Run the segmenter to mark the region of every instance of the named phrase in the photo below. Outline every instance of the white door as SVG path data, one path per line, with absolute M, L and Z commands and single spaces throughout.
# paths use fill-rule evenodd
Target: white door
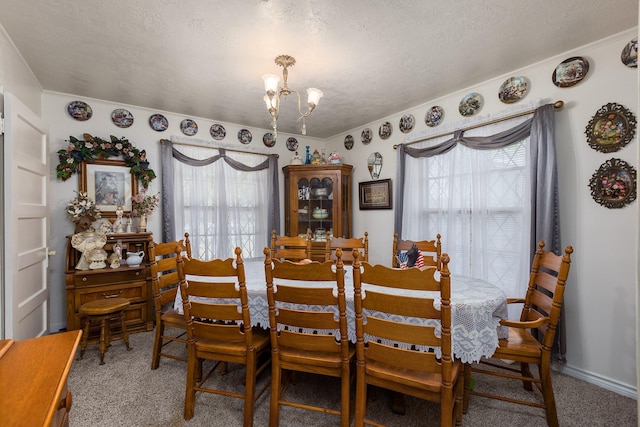
M 48 217 L 47 192 L 49 176 L 48 128 L 40 118 L 8 91 L 4 94 L 5 132 L 3 145 L 4 171 L 4 284 L 3 306 L 4 337 L 18 340 L 30 338 L 47 334 L 49 329 L 49 290 L 47 281 L 49 224 Z

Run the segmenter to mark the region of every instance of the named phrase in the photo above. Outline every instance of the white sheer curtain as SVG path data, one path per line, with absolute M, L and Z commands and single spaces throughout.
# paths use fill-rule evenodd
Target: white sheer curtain
M 529 136 L 519 142 L 499 149 L 487 150 L 472 149 L 459 144 L 446 153 L 426 158 L 406 157 L 405 183 L 403 191 L 404 205 L 402 220 L 402 238 L 415 240 L 432 239 L 439 233 L 443 236 L 443 251 L 450 255 L 451 261 L 449 266 L 453 274 L 475 277 L 494 283 L 503 289 L 509 297 L 522 297 L 526 289 L 530 268 L 530 240 L 531 204 L 529 174 L 530 163 L 527 147 Z M 530 119 L 530 115 L 516 119 L 504 121 L 464 132 L 466 137 L 494 135 Z M 452 138 L 448 136 L 414 145 L 418 148 L 434 146 Z
M 230 258 L 236 245 L 243 249 L 243 259 L 261 258 L 263 248 L 268 245 L 265 236 L 269 235 L 268 215 L 269 207 L 269 170 L 250 172 L 236 170 L 223 161 L 217 161 L 205 166 L 196 167 L 174 160 L 173 186 L 176 190 L 174 195 L 176 236 L 182 236 L 186 231 L 190 234 L 193 256 L 200 259 Z M 178 147 L 180 152 L 192 158 L 202 160 L 210 157 L 217 152 L 208 146 L 203 148 L 183 145 Z M 264 155 L 226 151 L 226 156 L 249 166 L 255 166 L 265 161 Z

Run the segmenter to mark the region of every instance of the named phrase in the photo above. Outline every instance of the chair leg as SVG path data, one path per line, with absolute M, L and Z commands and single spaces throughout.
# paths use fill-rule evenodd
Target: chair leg
M 559 427 L 557 413 L 552 384 L 551 374 L 549 365 L 543 365 L 538 366 L 542 383 L 542 390 L 545 407 L 547 422 L 550 427 Z
M 457 426 L 462 425 L 463 411 L 463 405 L 464 383 L 464 378 L 458 378 L 455 395 L 454 413 L 455 425 Z
M 101 319 L 100 334 L 99 348 L 100 356 L 100 365 L 104 365 L 104 356 L 106 351 L 107 329 L 109 326 L 107 317 L 103 316 Z
M 163 345 L 163 341 L 162 337 L 164 334 L 164 322 L 156 322 L 156 329 L 154 343 L 152 358 L 151 369 L 153 370 L 159 368 L 161 350 Z
M 364 425 L 364 421 L 365 417 L 367 400 L 367 385 L 365 381 L 364 372 L 364 366 L 356 366 L 356 381 L 355 404 L 355 408 L 354 427 L 360 427 Z
M 471 364 L 467 363 L 464 366 L 464 390 L 463 394 L 462 413 L 466 414 L 468 411 L 469 403 L 471 388 L 471 379 L 472 369 Z
M 351 380 L 349 370 L 347 367 L 346 371 L 348 372 L 343 372 L 341 378 L 341 427 L 349 427 L 350 423 L 350 384 Z
M 245 391 L 244 414 L 244 427 L 251 427 L 253 424 L 253 415 L 255 396 L 257 362 L 255 352 L 254 352 L 247 356 L 247 362 L 245 368 Z
M 520 365 L 521 375 L 524 377 L 532 377 L 532 374 L 529 368 L 529 364 L 521 362 Z M 523 380 L 523 385 L 524 389 L 528 391 L 532 391 L 533 390 L 532 383 L 531 381 Z
M 187 376 L 185 398 L 184 419 L 189 420 L 193 417 L 194 413 L 195 399 L 195 392 L 194 388 L 195 384 L 195 380 L 197 373 L 197 367 L 199 363 L 195 355 L 194 351 L 190 350 L 188 358 Z
M 84 330 L 81 341 L 81 348 L 80 353 L 79 360 L 82 360 L 87 346 L 89 333 L 90 326 L 90 322 L 89 317 L 85 317 L 85 325 Z
M 129 338 L 126 323 L 126 317 L 124 311 L 122 311 L 120 315 L 122 336 L 126 346 L 128 352 L 132 349 L 131 348 L 129 344 Z
M 269 425 L 271 427 L 278 427 L 279 423 L 279 404 L 281 389 L 281 371 L 278 358 L 272 358 L 272 372 L 271 385 L 270 402 Z

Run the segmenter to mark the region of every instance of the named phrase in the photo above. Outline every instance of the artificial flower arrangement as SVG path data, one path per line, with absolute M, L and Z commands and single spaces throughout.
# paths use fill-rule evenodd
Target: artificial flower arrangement
M 145 150 L 139 150 L 127 139 L 123 137 L 119 139 L 112 135 L 109 141 L 85 133 L 82 140 L 70 136 L 67 147 L 57 151 L 60 162 L 56 169 L 56 176 L 64 181 L 70 178 L 73 174 L 78 172 L 81 162 L 86 161 L 93 161 L 96 159 L 114 157 L 123 157 L 126 166 L 131 168 L 131 172 L 140 180 L 143 188 L 147 188 L 149 184 L 156 176 L 155 172 L 149 168 L 149 163 L 146 158 L 146 154 Z
M 157 208 L 160 200 L 159 193 L 155 195 L 146 195 L 143 191 L 131 197 L 132 205 L 132 216 L 137 217 L 143 215 L 141 214 L 149 215 Z
M 98 219 L 102 216 L 100 210 L 96 205 L 94 201 L 90 198 L 86 192 L 82 192 L 76 191 L 77 196 L 68 203 L 66 210 L 67 215 L 76 225 L 84 217 L 90 217 L 94 220 Z

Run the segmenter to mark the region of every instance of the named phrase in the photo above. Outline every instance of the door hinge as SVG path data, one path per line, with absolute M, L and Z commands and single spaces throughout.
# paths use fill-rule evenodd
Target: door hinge
M 5 121 L 3 117 L 3 113 L 0 113 L 0 135 L 4 135 L 4 121 Z

